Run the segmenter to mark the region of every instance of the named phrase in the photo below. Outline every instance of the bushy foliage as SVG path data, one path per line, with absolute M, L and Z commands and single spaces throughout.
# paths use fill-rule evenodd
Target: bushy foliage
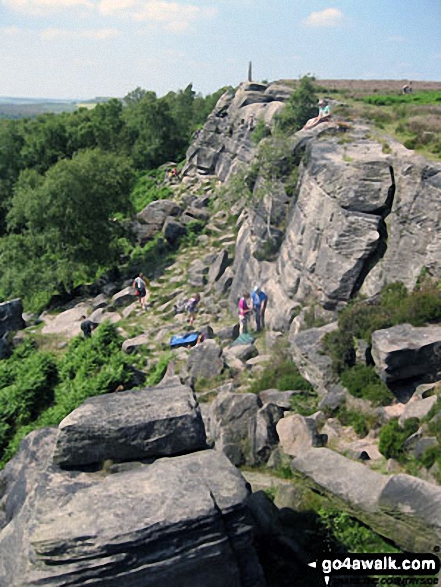
M 379 436 L 379 451 L 387 458 L 392 458 L 402 461 L 405 457 L 405 452 L 404 441 L 418 430 L 419 426 L 419 422 L 417 418 L 411 418 L 406 420 L 403 427 L 399 426 L 398 419 L 393 419 L 391 420 L 381 428 Z
M 404 323 L 409 323 L 414 326 L 423 326 L 428 322 L 435 322 L 441 320 L 441 290 L 436 283 L 429 279 L 424 279 L 414 292 L 409 293 L 401 282 L 393 283 L 385 286 L 381 292 L 380 300 L 373 305 L 362 300 L 351 303 L 340 313 L 338 323 L 339 329 L 325 335 L 323 342 L 323 347 L 326 353 L 331 357 L 334 371 L 339 374 L 355 364 L 354 338 L 363 339 L 370 343 L 372 333 L 377 330 L 387 328 Z
M 173 356 L 172 352 L 166 352 L 161 355 L 161 357 L 155 366 L 153 371 L 149 375 L 146 380 L 146 385 L 150 386 L 157 385 L 161 381 L 165 374 L 169 363 Z
M 155 170 L 143 174 L 139 176 L 131 192 L 130 197 L 135 211 L 138 212 L 142 211 L 146 206 L 154 201 L 172 197 L 173 193 L 169 186 L 164 184 L 164 170 Z
M 279 356 L 275 356 L 271 363 L 264 367 L 256 380 L 250 385 L 250 392 L 257 393 L 264 390 L 274 388 L 281 391 L 292 390 L 296 390 L 313 391 L 312 385 L 307 380 L 303 378 L 294 362 L 284 354 L 282 352 Z
M 364 438 L 376 424 L 375 417 L 362 413 L 363 412 L 348 409 L 344 404 L 333 414 L 343 426 L 351 426 L 359 437 Z
M 318 115 L 317 102 L 316 87 L 314 83 L 315 78 L 311 76 L 303 76 L 300 80 L 297 88 L 292 94 L 279 117 L 277 119 L 277 127 L 284 132 L 290 132 L 300 130 L 308 120 Z
M 368 400 L 375 406 L 382 406 L 389 405 L 394 398 L 394 396 L 388 388 L 380 379 L 373 367 L 368 366 L 361 364 L 357 364 L 341 373 L 341 380 L 343 384 L 354 397 L 361 398 Z
M 5 451 L 1 459 L 0 464 L 5 464 L 14 454 L 21 439 L 33 429 L 49 426 L 56 426 L 71 412 L 89 397 L 115 391 L 121 385 L 128 385 L 133 375 L 129 360 L 121 350 L 121 340 L 114 325 L 107 322 L 99 326 L 92 337 L 88 339 L 78 337 L 72 340 L 66 353 L 58 361 L 49 354 L 33 349 L 29 344 L 17 350 L 11 358 L 0 363 L 1 368 L 0 381 L 0 448 Z
M 400 552 L 399 550 L 374 532 L 368 527 L 361 522 L 351 516 L 346 512 L 339 510 L 321 508 L 318 512 L 321 518 L 322 523 L 333 539 L 346 548 L 349 552 L 360 553 L 396 553 Z
M 291 396 L 290 401 L 290 406 L 291 410 L 301 415 L 306 416 L 310 415 L 316 412 L 318 407 L 319 399 L 317 394 L 314 390 L 304 391 L 304 392 L 300 394 L 295 394 Z
M 351 332 L 340 328 L 337 330 L 326 333 L 322 340 L 322 347 L 324 352 L 331 358 L 333 371 L 338 375 L 355 364 L 355 352 L 353 336 Z
M 256 124 L 253 130 L 251 135 L 251 139 L 254 144 L 258 144 L 261 140 L 269 136 L 271 133 L 270 129 L 264 121 L 263 119 L 259 119 Z
M 54 397 L 54 387 L 57 381 L 57 370 L 55 360 L 49 353 L 36 353 L 32 346 L 28 343 L 18 348 L 9 359 L 0 362 L 0 453 L 3 451 L 20 426 L 26 425 L 37 418 L 40 413 L 51 404 Z

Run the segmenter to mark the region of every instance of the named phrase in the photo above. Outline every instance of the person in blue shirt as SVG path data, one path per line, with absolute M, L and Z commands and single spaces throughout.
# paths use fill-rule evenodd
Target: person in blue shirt
M 265 313 L 268 301 L 268 297 L 260 288 L 256 286 L 251 293 L 251 297 L 252 307 L 254 314 L 256 322 L 256 331 L 258 332 L 265 327 Z

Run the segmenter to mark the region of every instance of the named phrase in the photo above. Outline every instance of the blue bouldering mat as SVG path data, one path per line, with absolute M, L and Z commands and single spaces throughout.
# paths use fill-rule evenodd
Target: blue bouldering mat
M 174 349 L 182 347 L 191 347 L 196 345 L 198 339 L 199 333 L 195 332 L 191 332 L 193 333 L 189 333 L 177 335 L 173 335 L 170 340 L 170 349 Z

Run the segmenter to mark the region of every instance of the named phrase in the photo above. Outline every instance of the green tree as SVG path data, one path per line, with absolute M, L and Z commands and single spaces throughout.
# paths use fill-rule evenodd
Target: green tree
M 290 97 L 284 109 L 278 118 L 278 126 L 283 132 L 288 132 L 300 130 L 308 120 L 318 114 L 317 107 L 317 103 L 316 88 L 314 84 L 315 78 L 307 75 L 301 78 L 297 88 Z
M 17 273 L 21 271 L 28 276 L 31 269 L 38 269 L 46 278 L 51 275 L 54 283 L 69 291 L 79 277 L 93 277 L 98 267 L 108 267 L 118 259 L 118 239 L 121 234 L 120 225 L 113 219 L 116 213 L 128 213 L 131 208 L 129 195 L 134 172 L 127 158 L 96 150 L 86 150 L 80 152 L 71 159 L 61 160 L 49 170 L 44 179 L 28 172 L 22 175 L 12 201 L 12 207 L 7 218 L 10 231 L 22 231 L 13 238 L 8 237 L 0 248 L 0 260 L 12 262 L 12 267 L 7 281 L 4 276 L 0 281 L 1 288 L 16 294 L 14 285 Z M 12 260 L 8 251 L 8 242 L 21 260 L 22 267 Z M 26 246 L 30 246 L 26 257 Z
M 125 141 L 124 129 L 125 125 L 124 119 L 122 114 L 123 110 L 123 106 L 121 101 L 117 99 L 112 99 L 107 102 L 97 105 L 93 110 L 91 116 L 91 121 L 95 139 L 95 145 L 105 151 L 111 151 L 116 152 L 121 151 Z

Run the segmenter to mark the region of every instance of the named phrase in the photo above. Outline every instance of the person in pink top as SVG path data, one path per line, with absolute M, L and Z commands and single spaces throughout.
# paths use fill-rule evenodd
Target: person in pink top
M 249 316 L 251 310 L 247 303 L 250 298 L 250 294 L 247 292 L 245 292 L 239 301 L 238 307 L 239 321 L 239 334 L 247 333 L 248 322 Z

